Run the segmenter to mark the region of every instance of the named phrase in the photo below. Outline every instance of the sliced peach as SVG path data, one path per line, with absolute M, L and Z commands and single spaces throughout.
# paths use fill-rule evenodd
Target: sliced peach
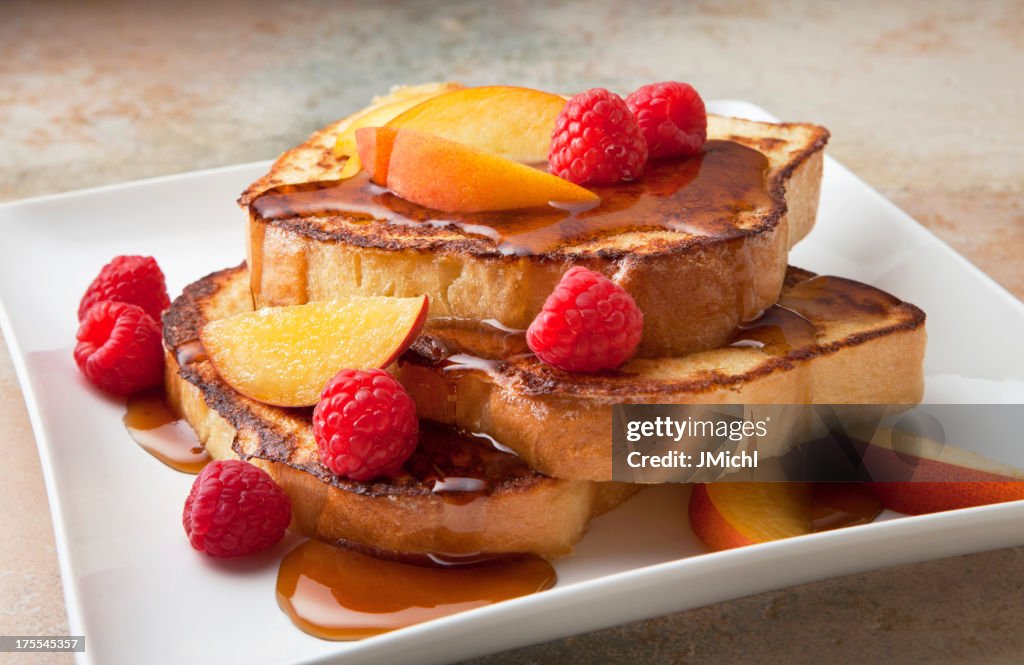
M 222 378 L 238 392 L 257 401 L 285 407 L 310 406 L 316 404 L 323 386 L 342 368 L 384 368 L 395 360 L 415 339 L 424 324 L 428 310 L 428 299 L 422 296 L 409 298 L 375 297 L 353 297 L 346 300 L 324 301 L 286 307 L 266 308 L 210 322 L 202 330 L 200 336 L 203 347 Z
M 394 142 L 398 130 L 386 127 L 359 129 L 357 146 L 359 159 L 370 176 L 372 181 L 382 186 L 387 186 L 387 176 Z
M 951 445 L 945 445 L 917 434 L 880 427 L 872 438 L 863 458 L 865 466 L 874 478 L 901 478 L 899 482 L 873 482 L 868 485 L 886 508 L 905 514 L 921 514 L 1024 499 L 1024 472 L 1018 469 Z
M 407 129 L 379 128 L 362 128 L 356 134 L 360 152 L 374 182 L 386 184 L 397 196 L 422 206 L 449 212 L 479 212 L 544 206 L 554 202 L 568 204 L 597 203 L 598 197 L 593 192 L 546 172 L 434 135 Z
M 1005 479 L 1000 481 L 894 482 L 880 482 L 870 483 L 871 490 L 887 509 L 906 514 L 916 515 L 1011 501 L 1024 500 L 1024 481 L 1012 481 Z
M 881 505 L 860 483 L 744 483 L 714 483 L 694 486 L 689 505 L 690 522 L 695 534 L 711 549 L 717 551 L 812 533 L 872 521 L 881 510 Z
M 439 95 L 410 108 L 388 122 L 388 126 L 422 131 L 474 147 L 489 153 L 524 163 L 546 162 L 552 134 L 556 120 L 566 103 L 566 99 L 558 95 L 528 88 L 508 86 L 487 86 L 456 90 Z
M 802 483 L 714 483 L 694 486 L 689 505 L 690 522 L 695 533 L 707 546 L 716 551 L 806 534 L 811 531 L 810 499 L 807 486 Z
M 343 169 L 340 177 L 346 178 L 356 174 L 362 168 L 356 150 L 355 132 L 362 127 L 381 126 L 410 109 L 432 98 L 461 88 L 460 84 L 450 83 L 405 86 L 398 89 L 351 118 L 336 138 L 334 153 L 337 157 L 350 157 Z

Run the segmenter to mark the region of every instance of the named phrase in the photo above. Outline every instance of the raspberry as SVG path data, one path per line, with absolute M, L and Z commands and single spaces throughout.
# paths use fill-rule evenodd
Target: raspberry
M 365 481 L 381 475 L 395 475 L 414 450 L 418 439 L 418 421 L 414 402 L 402 386 L 386 372 L 379 369 L 362 370 L 344 369 L 327 383 L 313 412 L 313 429 L 322 462 L 334 473 L 357 481 Z
M 641 177 L 647 160 L 647 146 L 640 129 L 624 101 L 617 95 L 601 88 L 594 88 L 571 98 L 557 119 L 548 156 L 552 173 L 578 184 L 591 183 L 597 185 L 605 185 Z
M 124 302 L 139 306 L 156 321 L 160 322 L 161 314 L 170 304 L 165 283 L 164 275 L 153 257 L 133 256 L 118 256 L 103 267 L 98 275 L 89 286 L 80 302 L 78 313 L 79 322 L 83 319 L 89 308 L 98 302 L 106 300 Z
M 641 339 L 643 315 L 631 296 L 601 274 L 576 266 L 566 272 L 527 331 L 527 343 L 542 361 L 567 371 L 590 372 L 617 367 L 632 357 Z
M 230 558 L 263 551 L 281 540 L 291 519 L 291 504 L 288 496 L 265 471 L 249 463 L 238 460 L 219 460 L 208 463 L 194 482 L 185 503 L 182 519 L 185 531 L 193 548 L 216 558 Z
M 650 158 L 660 158 L 674 156 L 693 155 L 700 152 L 706 140 L 707 116 L 703 100 L 692 86 L 679 82 L 664 82 L 643 86 L 628 96 L 625 101 L 641 129 L 646 141 Z
M 163 378 L 163 352 L 160 326 L 138 306 L 122 302 L 102 301 L 89 308 L 78 330 L 74 358 L 81 372 L 98 388 L 114 394 L 127 395 L 161 383 Z

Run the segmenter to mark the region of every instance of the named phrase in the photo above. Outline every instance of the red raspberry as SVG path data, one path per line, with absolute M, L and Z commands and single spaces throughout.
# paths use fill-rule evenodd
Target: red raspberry
M 579 94 L 570 99 L 557 119 L 548 156 L 551 169 L 554 174 L 578 184 L 591 183 L 598 185 L 605 185 L 641 177 L 647 160 L 647 146 L 640 129 L 624 101 L 617 95 L 602 88 L 595 88 Z
M 335 474 L 358 481 L 365 481 L 381 475 L 395 475 L 416 447 L 418 438 L 418 423 L 415 404 L 402 385 L 381 369 L 360 370 L 344 369 L 327 383 L 313 412 L 313 429 L 322 462 Z
M 664 82 L 643 86 L 627 97 L 626 102 L 645 136 L 650 159 L 698 154 L 706 141 L 707 117 L 704 102 L 694 88 L 688 84 L 679 82 Z
M 238 460 L 219 460 L 209 463 L 197 477 L 185 502 L 182 520 L 185 531 L 193 548 L 216 558 L 229 558 L 260 552 L 280 541 L 291 520 L 291 504 L 288 496 L 265 471 L 249 463 Z
M 80 303 L 77 316 L 81 322 L 90 307 L 100 301 L 109 300 L 129 303 L 139 306 L 156 321 L 159 322 L 163 311 L 168 308 L 170 303 L 165 283 L 164 275 L 153 257 L 133 256 L 118 256 L 102 268 L 99 274 L 89 286 Z
M 74 358 L 81 372 L 98 388 L 114 394 L 127 395 L 161 383 L 163 379 L 163 365 L 164 359 L 160 326 L 138 306 L 122 302 L 102 301 L 89 308 L 78 330 Z
M 617 367 L 632 357 L 641 339 L 643 315 L 631 296 L 618 286 L 599 273 L 577 266 L 566 272 L 527 331 L 527 343 L 542 361 L 567 371 L 588 372 Z

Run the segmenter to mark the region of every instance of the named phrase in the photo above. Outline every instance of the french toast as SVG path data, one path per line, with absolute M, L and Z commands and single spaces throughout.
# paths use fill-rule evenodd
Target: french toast
M 337 183 L 344 161 L 333 150 L 335 136 L 353 119 L 348 117 L 315 133 L 307 142 L 281 156 L 266 175 L 251 185 L 238 201 L 249 213 L 248 251 L 252 290 L 257 307 L 296 304 L 351 295 L 430 296 L 431 316 L 500 321 L 506 327 L 526 329 L 567 267 L 577 264 L 602 273 L 627 290 L 644 313 L 643 339 L 637 352 L 640 357 L 674 356 L 714 348 L 725 342 L 740 322 L 753 318 L 776 301 L 782 286 L 789 249 L 809 232 L 815 221 L 827 129 L 809 124 L 774 124 L 708 115 L 708 142 L 702 155 L 688 159 L 653 161 L 642 180 L 594 189 L 603 200 L 595 210 L 575 211 L 552 208 L 494 213 L 442 213 L 413 205 L 372 184 L 365 172 Z
M 245 398 L 228 386 L 205 356 L 198 335 L 206 322 L 253 309 L 245 265 L 211 274 L 187 287 L 164 316 L 164 339 L 166 355 L 166 391 L 170 404 L 191 425 L 214 459 L 237 457 L 250 461 L 267 471 L 292 499 L 293 526 L 303 534 L 329 542 L 347 542 L 382 552 L 408 554 L 532 553 L 551 558 L 567 555 L 584 533 L 590 519 L 621 503 L 638 490 L 635 486 L 549 478 L 531 469 L 523 460 L 482 440 L 428 424 L 423 425 L 419 445 L 397 478 L 360 483 L 333 475 L 320 461 L 310 424 L 311 410 L 275 407 Z
M 488 329 L 463 321 L 435 320 L 400 361 L 398 377 L 416 402 L 420 417 L 493 436 L 517 452 L 531 467 L 555 477 L 596 480 L 612 479 L 612 405 L 629 403 L 786 404 L 910 404 L 919 402 L 923 392 L 923 361 L 926 339 L 924 313 L 917 307 L 867 285 L 837 277 L 825 277 L 790 266 L 778 303 L 756 320 L 744 325 L 721 348 L 680 357 L 632 360 L 616 370 L 593 374 L 572 373 L 547 365 L 530 354 L 522 334 Z

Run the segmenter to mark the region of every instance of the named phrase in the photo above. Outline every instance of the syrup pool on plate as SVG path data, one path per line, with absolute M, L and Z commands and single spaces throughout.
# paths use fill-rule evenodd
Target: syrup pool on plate
M 128 399 L 126 413 L 123 419 L 126 428 L 132 437 L 141 447 L 166 465 L 183 473 L 198 474 L 211 459 L 188 424 L 179 418 L 168 405 L 163 389 L 151 389 L 133 395 Z
M 861 483 L 837 482 L 810 483 L 810 517 L 812 531 L 816 532 L 869 523 L 879 516 L 882 510 L 880 501 Z
M 375 557 L 355 550 L 310 540 L 290 552 L 281 562 L 276 587 L 279 606 L 300 629 L 317 637 L 333 640 L 355 640 L 547 589 L 554 585 L 557 575 L 549 562 L 535 555 L 514 555 L 469 558 L 463 561 L 438 557 L 416 557 L 412 563 Z

